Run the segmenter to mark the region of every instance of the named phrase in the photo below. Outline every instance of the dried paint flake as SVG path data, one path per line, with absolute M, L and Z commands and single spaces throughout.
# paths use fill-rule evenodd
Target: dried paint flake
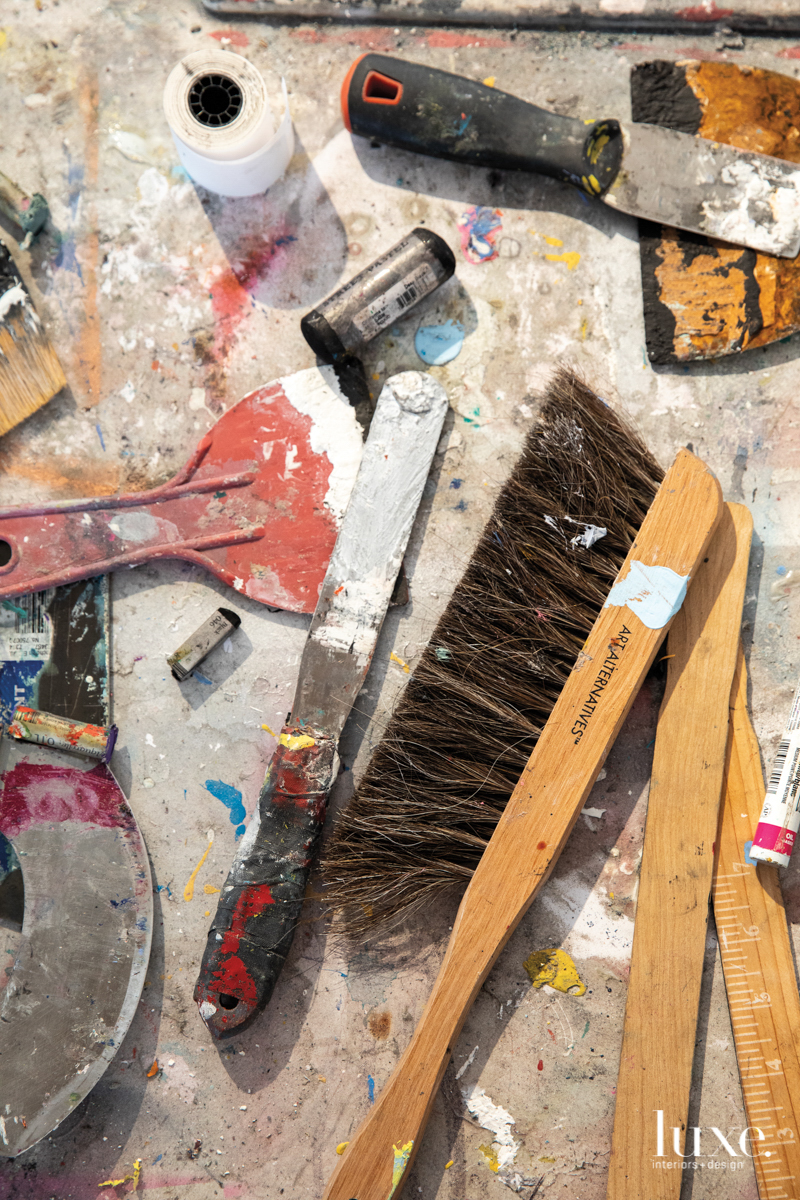
M 336 1150 L 336 1155 L 343 1155 L 344 1151 L 349 1144 L 349 1141 L 344 1141 L 337 1145 Z
M 554 948 L 533 952 L 525 961 L 523 965 L 534 987 L 538 989 L 545 985 L 564 993 L 581 996 L 586 992 L 586 986 L 581 980 L 572 958 L 563 950 Z M 579 990 L 573 992 L 573 987 Z
M 520 1142 L 516 1141 L 511 1133 L 511 1128 L 515 1123 L 515 1118 L 500 1106 L 496 1105 L 486 1094 L 482 1087 L 464 1088 L 462 1093 L 468 1110 L 479 1122 L 481 1126 L 494 1134 L 491 1147 L 480 1147 L 493 1170 L 497 1171 L 512 1164 L 520 1147 Z M 495 1160 L 497 1165 L 491 1165 Z
M 490 261 L 498 256 L 498 250 L 495 241 L 502 227 L 502 211 L 483 206 L 474 206 L 463 213 L 458 220 L 462 250 L 468 261 L 474 264 L 479 264 Z

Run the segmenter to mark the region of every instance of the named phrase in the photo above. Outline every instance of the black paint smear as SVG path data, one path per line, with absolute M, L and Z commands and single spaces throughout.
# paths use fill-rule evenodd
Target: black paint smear
M 630 83 L 633 122 L 648 123 L 693 135 L 698 133 L 703 115 L 701 104 L 687 82 L 685 68 L 670 62 L 658 60 L 640 64 L 632 68 Z
M 107 576 L 58 587 L 48 610 L 53 626 L 51 655 L 40 676 L 38 688 L 38 708 L 71 719 L 106 726 L 110 723 L 108 664 L 110 649 L 107 643 L 109 621 Z M 92 676 L 92 683 L 87 685 L 86 676 Z

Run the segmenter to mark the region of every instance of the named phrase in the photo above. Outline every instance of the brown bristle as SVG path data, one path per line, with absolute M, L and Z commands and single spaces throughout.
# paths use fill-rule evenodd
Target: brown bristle
M 31 302 L 27 289 L 6 246 L 0 240 L 0 435 L 11 429 L 45 404 L 67 384 L 62 368 Z
M 664 473 L 637 435 L 573 373 L 561 369 L 553 381 L 520 458 L 499 497 L 479 543 L 397 707 L 355 793 L 339 819 L 323 864 L 330 903 L 338 910 L 340 931 L 355 936 L 371 932 L 447 888 L 468 882 L 648 510 Z M 588 548 L 579 542 L 589 525 L 608 530 Z

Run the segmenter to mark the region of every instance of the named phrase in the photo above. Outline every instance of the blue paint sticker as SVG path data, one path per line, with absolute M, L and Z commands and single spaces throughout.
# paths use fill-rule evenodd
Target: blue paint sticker
M 420 327 L 415 336 L 415 348 L 418 355 L 426 364 L 439 366 L 444 365 L 457 357 L 462 348 L 464 340 L 464 330 L 461 324 L 451 319 L 444 324 Z
M 614 582 L 603 608 L 625 606 L 640 619 L 645 626 L 653 630 L 663 628 L 679 610 L 685 598 L 690 576 L 681 576 L 670 568 L 656 565 L 649 565 L 633 559 L 627 576 Z
M 368 1092 L 370 1103 L 374 1103 L 375 1095 L 375 1082 L 372 1076 L 368 1074 Z
M 753 840 L 749 840 L 744 843 L 744 854 L 745 862 L 749 865 L 757 866 L 759 861 L 750 857 L 750 852 L 753 845 Z

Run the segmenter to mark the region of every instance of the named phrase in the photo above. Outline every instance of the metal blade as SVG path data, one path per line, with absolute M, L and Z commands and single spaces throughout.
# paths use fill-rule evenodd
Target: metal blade
M 302 657 L 298 687 L 291 716 L 291 725 L 307 726 L 316 732 L 338 739 L 366 675 L 423 492 L 448 406 L 445 390 L 429 376 L 418 372 L 405 372 L 388 379 L 378 400 L 361 464 L 324 581 Z
M 795 257 L 800 249 L 800 171 L 796 165 L 773 157 L 742 151 L 710 140 L 646 124 L 623 124 L 624 151 L 621 170 L 603 199 L 608 205 L 627 213 L 778 256 Z

